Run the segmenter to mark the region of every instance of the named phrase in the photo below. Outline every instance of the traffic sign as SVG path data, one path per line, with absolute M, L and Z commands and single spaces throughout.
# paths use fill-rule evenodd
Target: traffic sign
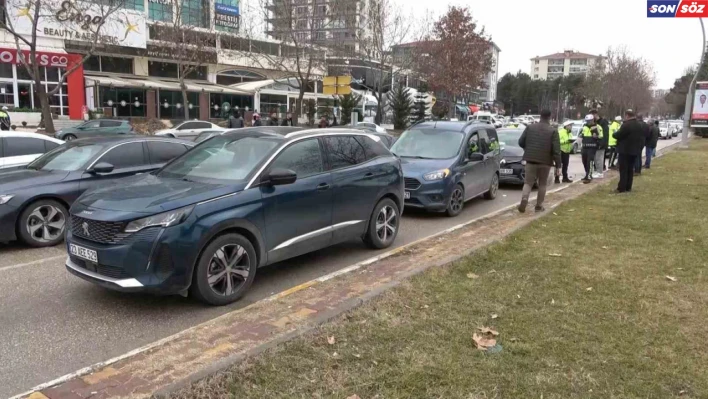
M 328 95 L 344 95 L 351 94 L 351 89 L 350 85 L 352 80 L 350 76 L 327 76 L 323 78 L 323 94 Z

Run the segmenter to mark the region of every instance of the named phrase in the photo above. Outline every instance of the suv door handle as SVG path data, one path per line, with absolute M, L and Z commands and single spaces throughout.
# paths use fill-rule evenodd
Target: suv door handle
M 330 188 L 330 185 L 327 183 L 322 183 L 317 186 L 317 190 L 322 191 L 326 190 Z
M 365 174 L 365 177 L 371 177 L 375 175 L 371 172 L 369 172 Z

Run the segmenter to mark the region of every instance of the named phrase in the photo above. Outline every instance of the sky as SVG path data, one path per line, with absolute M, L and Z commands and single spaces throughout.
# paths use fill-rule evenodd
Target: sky
M 656 78 L 656 89 L 670 89 L 686 68 L 699 62 L 702 48 L 702 33 L 698 19 L 647 18 L 647 0 L 466 0 L 394 0 L 412 12 L 417 20 L 430 16 L 442 15 L 450 5 L 469 6 L 473 17 L 485 30 L 501 49 L 499 64 L 499 78 L 508 72 L 515 73 L 520 70 L 529 74 L 531 58 L 559 52 L 568 49 L 593 54 L 605 53 L 609 47 L 625 46 L 635 56 L 642 57 L 652 64 Z

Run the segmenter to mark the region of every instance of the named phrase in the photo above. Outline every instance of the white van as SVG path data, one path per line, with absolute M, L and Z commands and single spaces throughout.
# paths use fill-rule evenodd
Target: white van
M 468 121 L 478 120 L 481 121 L 486 121 L 492 123 L 493 123 L 493 117 L 491 112 L 485 111 L 478 111 L 472 115 L 468 116 Z

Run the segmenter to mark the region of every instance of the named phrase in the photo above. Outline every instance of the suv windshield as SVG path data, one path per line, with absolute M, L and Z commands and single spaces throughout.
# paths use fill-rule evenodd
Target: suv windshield
M 520 129 L 518 130 L 501 130 L 497 131 L 498 137 L 500 144 L 511 147 L 518 147 L 518 141 L 524 131 Z
M 217 136 L 204 142 L 167 165 L 156 174 L 160 177 L 181 179 L 216 184 L 240 181 L 246 179 L 258 164 L 278 145 L 279 141 L 272 138 L 260 137 L 239 137 Z
M 448 159 L 456 156 L 459 152 L 463 137 L 463 133 L 456 131 L 443 131 L 436 129 L 415 129 L 404 132 L 391 148 L 391 152 L 400 157 L 406 157 L 426 159 Z
M 43 170 L 75 171 L 80 169 L 85 166 L 88 161 L 101 151 L 105 147 L 97 144 L 77 144 L 70 146 L 61 146 L 41 156 L 27 166 L 28 169 Z

